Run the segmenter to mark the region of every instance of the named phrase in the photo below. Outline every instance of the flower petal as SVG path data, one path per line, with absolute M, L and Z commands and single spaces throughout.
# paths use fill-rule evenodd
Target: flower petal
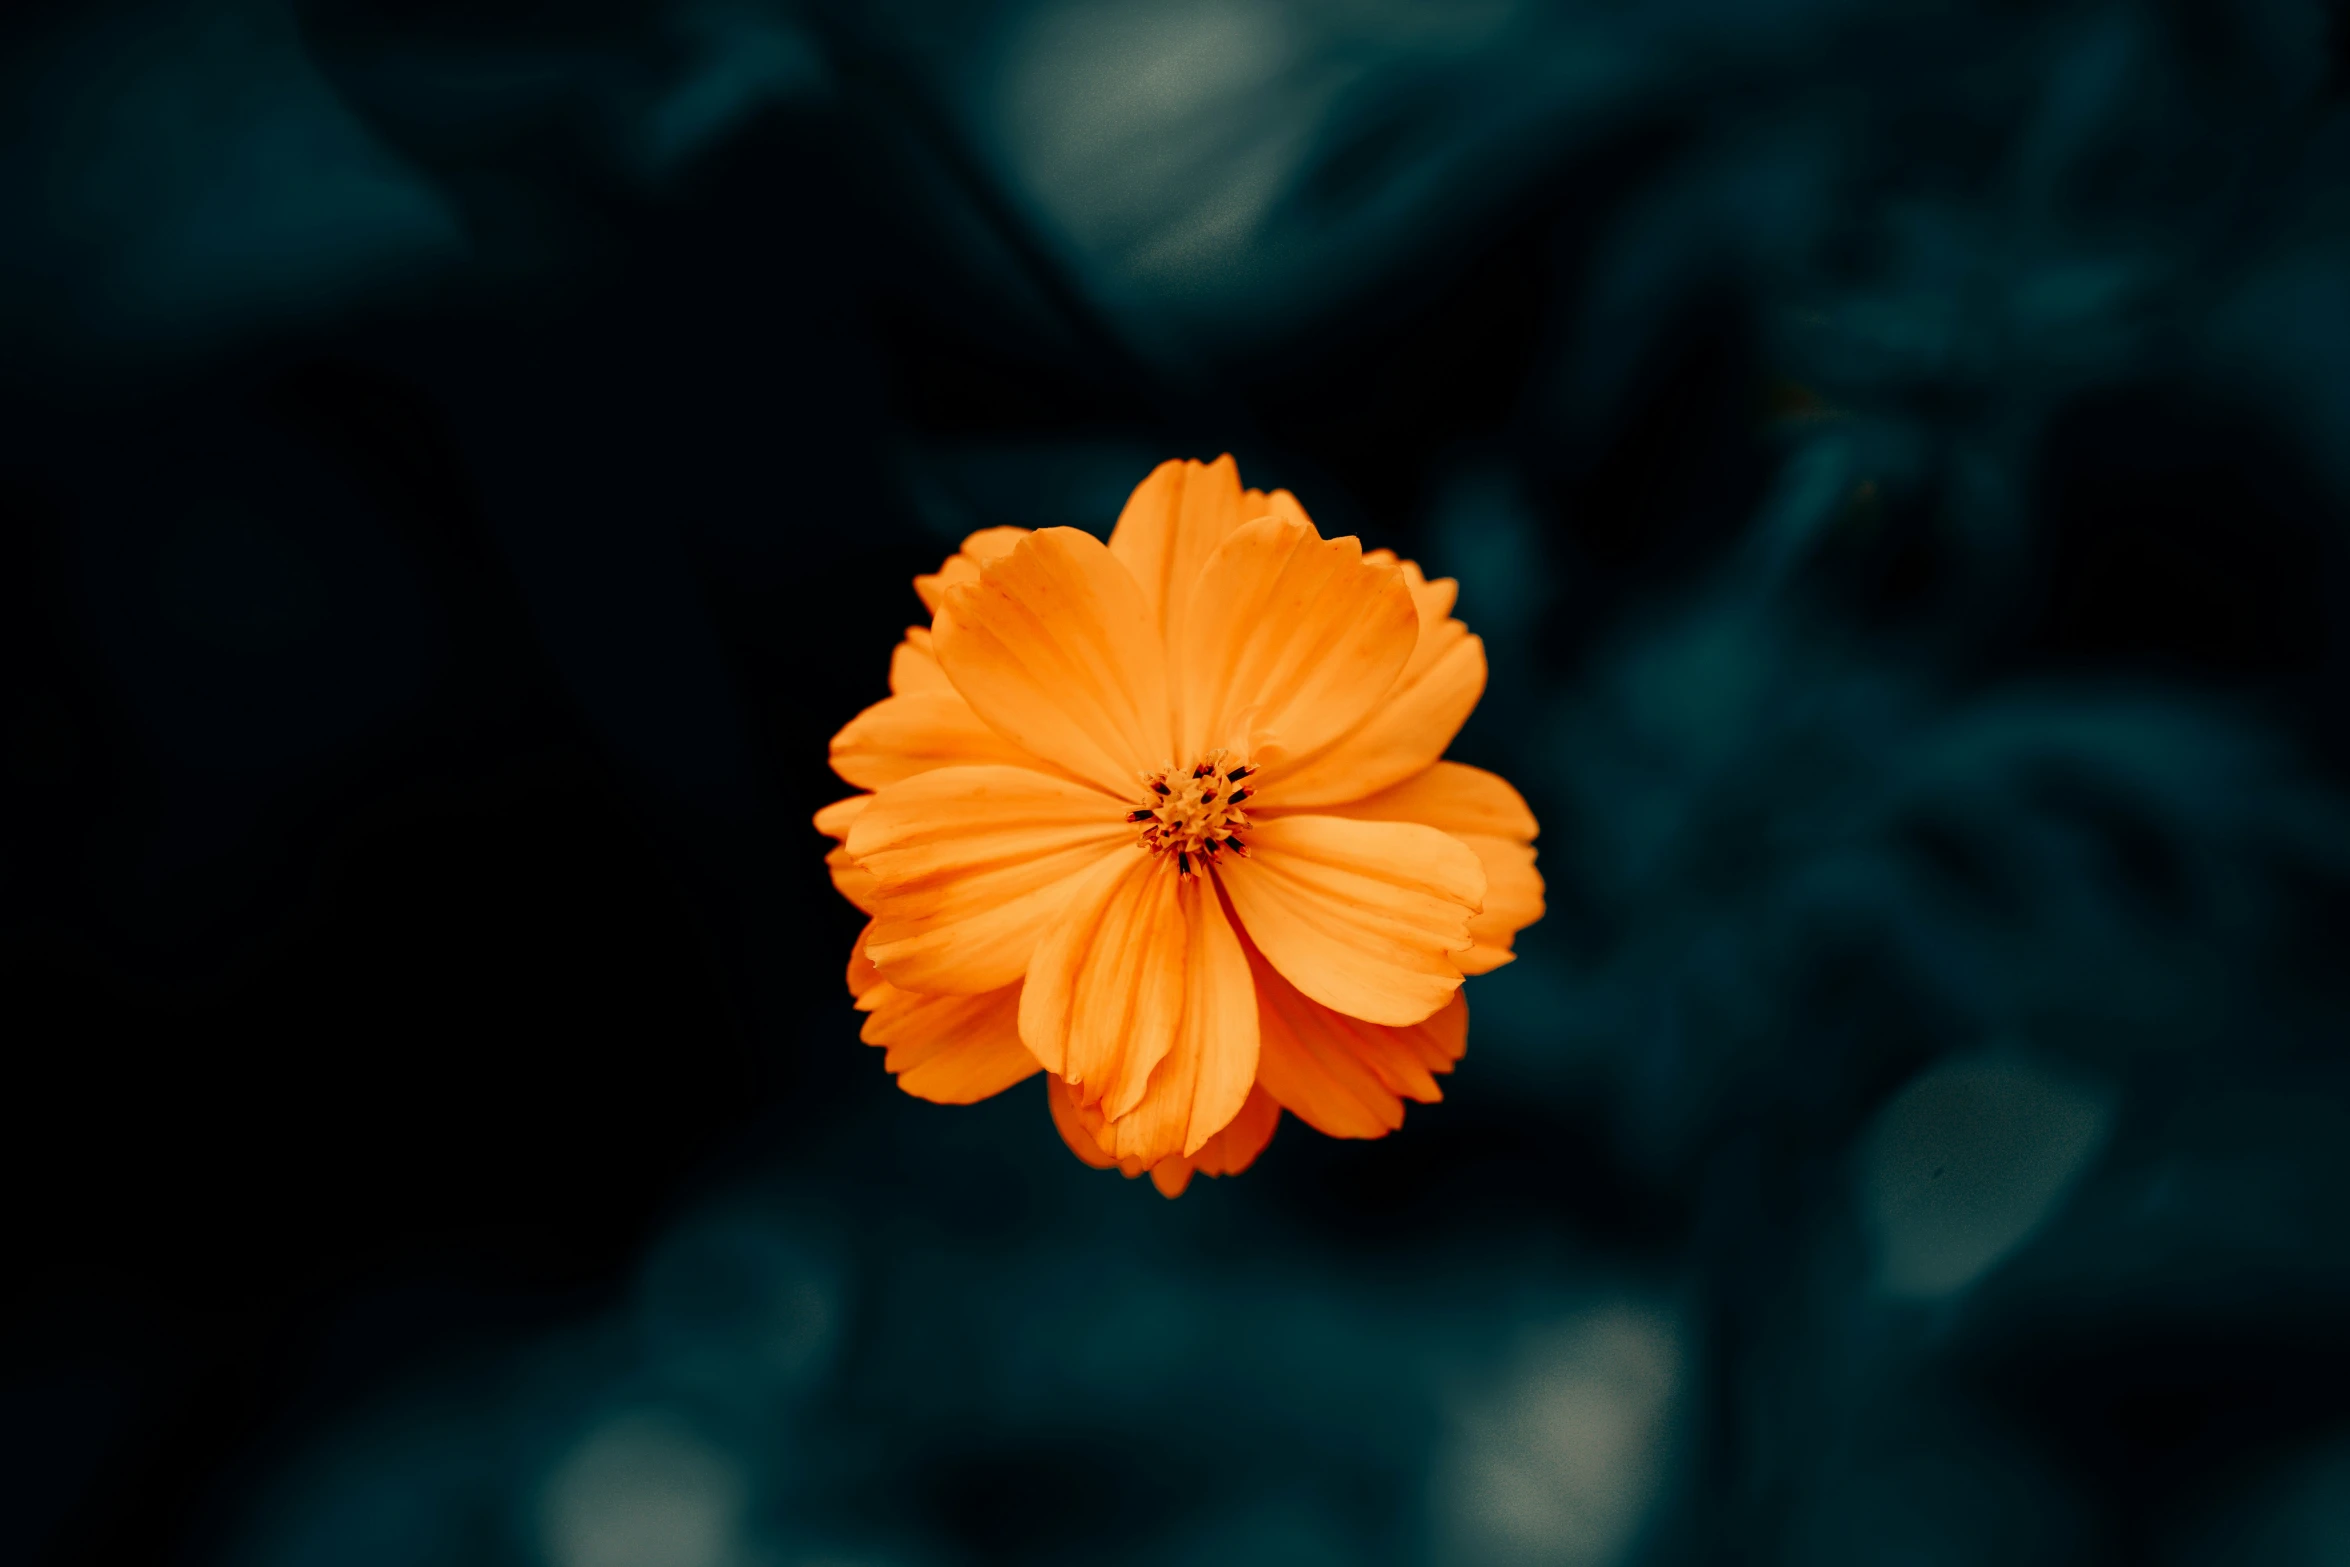
M 1109 547 L 1142 588 L 1170 645 L 1181 627 L 1199 571 L 1227 536 L 1241 525 L 1267 515 L 1284 515 L 1303 522 L 1306 514 L 1287 491 L 1264 492 L 1241 488 L 1235 462 L 1228 453 L 1209 464 L 1177 459 L 1160 464 L 1130 495 L 1109 538 Z
M 1085 779 L 1122 800 L 1136 794 L 1138 774 L 1166 763 L 1169 741 L 1164 656 L 1147 604 L 1131 576 L 1101 542 L 1074 528 L 1051 528 L 1028 535 L 1008 554 L 983 567 L 976 579 L 947 589 L 934 625 L 933 645 L 942 668 L 979 716 L 999 734 L 1059 769 Z
M 893 650 L 889 674 L 889 685 L 893 695 L 939 694 L 958 694 L 937 663 L 931 630 L 927 627 L 909 627 L 902 642 Z
M 1350 1138 L 1377 1138 L 1402 1125 L 1404 1097 L 1431 1103 L 1442 1097 L 1431 1073 L 1448 1071 L 1465 1050 L 1467 1018 L 1466 998 L 1456 990 L 1451 1001 L 1423 1021 L 1404 1027 L 1384 1027 L 1339 1013 L 1305 996 L 1252 953 L 1260 1006 L 1261 1040 L 1258 1082 L 1278 1103 L 1327 1136 Z
M 1462 977 L 1453 955 L 1472 946 L 1468 925 L 1484 897 L 1484 874 L 1476 855 L 1455 837 L 1416 823 L 1354 821 L 1333 816 L 1304 815 L 1263 820 L 1249 830 L 1247 856 L 1222 859 L 1216 872 L 1250 938 L 1278 971 L 1311 998 L 1360 1019 L 1397 1026 L 1417 1023 L 1447 1003 Z
M 1182 609 L 1198 571 L 1228 533 L 1252 518 L 1242 515 L 1242 491 L 1234 459 L 1227 453 L 1208 465 L 1192 460 L 1169 460 L 1158 465 L 1130 494 L 1110 535 L 1107 547 L 1134 577 L 1162 627 L 1180 626 Z
M 977 531 L 964 540 L 960 551 L 943 563 L 938 573 L 918 576 L 914 580 L 915 590 L 927 608 L 935 615 L 947 588 L 959 583 L 976 581 L 982 566 L 1009 553 L 1030 530 L 1000 525 Z
M 1458 598 L 1458 581 L 1450 578 L 1428 579 L 1416 562 L 1398 557 L 1392 550 L 1380 549 L 1368 552 L 1366 558 L 1376 563 L 1396 565 L 1403 572 L 1420 620 L 1420 629 L 1413 655 L 1404 672 L 1407 677 L 1418 674 L 1433 665 L 1445 647 L 1467 629 L 1452 614 Z
M 1205 1142 L 1194 1157 L 1172 1154 L 1146 1167 L 1156 1188 L 1169 1199 L 1181 1195 L 1195 1172 L 1215 1176 L 1242 1173 L 1270 1142 L 1282 1109 L 1262 1087 L 1255 1087 L 1231 1122 Z M 1144 1162 L 1135 1157 L 1119 1158 L 1102 1147 L 1111 1134 L 1098 1105 L 1085 1105 L 1062 1079 L 1048 1075 L 1048 1103 L 1054 1122 L 1070 1149 L 1084 1162 L 1097 1169 L 1117 1168 L 1130 1179 L 1145 1172 Z
M 1144 1159 L 1130 1155 L 1120 1157 L 1109 1150 L 1115 1139 L 1098 1104 L 1083 1103 L 1078 1089 L 1058 1077 L 1047 1073 L 1050 1106 L 1056 1125 L 1071 1148 L 1083 1161 L 1097 1168 L 1115 1168 L 1129 1180 L 1144 1174 L 1151 1167 Z
M 1408 660 L 1418 629 L 1409 589 L 1397 567 L 1365 561 L 1355 538 L 1324 540 L 1303 520 L 1269 516 L 1235 529 L 1199 574 L 1172 666 L 1180 694 L 1180 755 L 1191 758 L 1214 748 L 1261 750 L 1267 741 L 1282 755 L 1305 757 L 1354 728 L 1378 704 Z
M 1261 1086 L 1253 1088 L 1238 1114 L 1183 1162 L 1199 1173 L 1211 1176 L 1236 1175 L 1247 1169 L 1269 1143 L 1280 1119 L 1281 1107 Z M 1161 1168 L 1174 1161 L 1164 1161 L 1152 1170 L 1155 1180 Z
M 855 822 L 873 798 L 871 794 L 858 794 L 833 803 L 821 809 L 812 820 L 818 831 L 830 837 L 845 841 Z
M 1254 1079 L 1257 1044 L 1256 1006 L 1243 950 L 1210 881 L 1181 875 L 1163 856 L 1138 854 L 1094 869 L 1067 902 L 1052 932 L 1037 945 L 1023 993 L 1019 1027 L 1032 1052 L 1075 1091 L 1081 1104 L 1098 1105 L 1108 1122 L 1100 1135 L 1105 1152 L 1150 1163 L 1173 1154 L 1192 1155 L 1239 1112 Z
M 1439 762 L 1406 781 L 1369 798 L 1326 808 L 1325 814 L 1363 820 L 1414 821 L 1453 834 L 1477 854 L 1486 874 L 1487 890 L 1481 910 L 1468 926 L 1475 945 L 1455 958 L 1465 975 L 1485 973 L 1510 961 L 1515 932 L 1539 920 L 1545 911 L 1543 882 L 1530 841 L 1538 834 L 1537 822 L 1516 789 L 1495 774 L 1459 763 Z
M 1458 836 L 1487 835 L 1530 843 L 1539 833 L 1538 823 L 1522 797 L 1504 778 L 1483 769 L 1451 761 L 1440 761 L 1403 782 L 1368 797 L 1321 808 L 1317 813 L 1367 820 L 1415 821 Z M 1278 809 L 1258 804 L 1257 812 Z
M 884 1068 L 896 1076 L 900 1088 L 917 1097 L 943 1104 L 969 1104 L 995 1095 L 1042 1069 L 1020 1040 L 1017 1027 L 1018 986 L 978 995 L 920 995 L 882 982 L 859 997 L 858 1008 L 869 1013 L 860 1035 L 865 1043 L 885 1048 Z
M 1414 562 L 1402 561 L 1398 567 L 1412 595 L 1419 620 L 1418 640 L 1400 676 L 1361 722 L 1318 753 L 1271 772 L 1259 792 L 1259 809 L 1302 808 L 1355 800 L 1415 775 L 1440 759 L 1481 698 L 1488 674 L 1482 641 L 1449 614 L 1457 586 L 1449 579 L 1427 582 Z M 1394 560 L 1387 551 L 1376 551 L 1365 557 L 1369 561 Z
M 837 891 L 856 908 L 869 915 L 876 913 L 875 894 L 875 878 L 859 866 L 844 844 L 835 846 L 826 854 L 826 864 Z
M 1077 1088 L 1048 1073 L 1053 1114 L 1066 1142 L 1081 1159 L 1097 1168 L 1115 1168 L 1129 1180 L 1145 1174 L 1152 1166 L 1137 1155 L 1118 1156 L 1109 1150 L 1116 1140 L 1098 1104 L 1082 1103 Z
M 1115 805 L 1090 788 L 1034 770 L 1004 766 L 943 767 L 891 785 L 877 793 L 851 830 L 845 849 L 875 882 L 870 895 L 875 919 L 867 950 L 884 977 L 900 987 L 935 994 L 976 994 L 1010 985 L 1024 974 L 1037 941 L 1069 894 L 1076 877 L 1133 840 Z
M 960 696 L 950 689 L 946 692 L 894 695 L 866 708 L 838 732 L 830 742 L 830 765 L 841 778 L 862 788 L 875 789 L 942 766 L 996 764 L 1035 767 L 1036 760 L 989 728 Z
M 1104 1169 L 1118 1166 L 1120 1161 L 1101 1147 L 1097 1133 L 1103 1123 L 1098 1107 L 1080 1106 L 1075 1093 L 1059 1076 L 1048 1074 L 1048 1105 L 1054 1124 L 1071 1150 L 1079 1159 L 1093 1168 Z M 1138 1166 L 1131 1174 L 1141 1173 Z
M 847 986 L 853 998 L 861 998 L 877 987 L 886 984 L 872 964 L 866 950 L 873 923 L 869 920 L 853 944 L 846 972 Z
M 1481 912 L 1470 922 L 1469 931 L 1476 945 L 1455 957 L 1464 974 L 1482 974 L 1513 960 L 1514 934 L 1541 919 L 1545 911 L 1543 878 L 1535 867 L 1536 853 L 1532 845 L 1483 834 L 1460 835 L 1460 840 L 1478 855 L 1486 875 L 1487 891 Z

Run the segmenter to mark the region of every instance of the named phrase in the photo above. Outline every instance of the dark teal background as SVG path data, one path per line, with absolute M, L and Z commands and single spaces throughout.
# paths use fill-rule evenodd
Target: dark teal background
M 9 1559 L 237 1567 L 927 1567 L 931 1564 L 2323 1564 L 2350 1561 L 2350 744 L 2350 17 L 2320 0 L 1574 0 L 813 0 L 81 1 L 0 18 L 0 986 L 10 1273 L 0 1351 L 0 1548 Z M 1339 1144 L 1287 1122 L 1255 1169 L 1169 1202 L 1069 1157 L 1033 1084 L 964 1111 L 899 1095 L 857 1033 L 840 974 L 858 922 L 822 874 L 825 739 L 879 694 L 920 573 L 981 525 L 1107 525 L 1153 462 L 1224 451 L 1343 531 L 1457 577 L 1493 679 L 1455 754 L 1513 778 L 1539 812 L 1552 912 L 1471 995 L 1469 1056 L 1395 1138 Z

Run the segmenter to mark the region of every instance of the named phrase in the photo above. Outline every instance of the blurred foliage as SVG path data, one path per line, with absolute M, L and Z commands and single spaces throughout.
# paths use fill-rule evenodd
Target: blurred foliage
M 7 21 L 3 390 L 13 818 L 4 881 L 32 1106 L 66 1109 L 72 1156 L 23 1153 L 37 1255 L 105 1281 L 33 1296 L 6 1407 L 28 1457 L 7 1503 L 29 1548 L 262 1567 L 736 1567 L 868 1563 L 2331 1563 L 2350 1558 L 2350 827 L 2343 608 L 2350 529 L 2350 18 L 2317 0 L 1558 0 L 606 0 L 582 5 L 146 0 L 30 9 Z M 1105 525 L 1151 461 L 1227 449 L 1321 518 L 1456 576 L 1494 677 L 1457 753 L 1520 780 L 1541 818 L 1552 914 L 1472 996 L 1472 1049 L 1445 1102 L 1369 1146 L 1284 1129 L 1257 1170 L 1168 1204 L 1069 1160 L 1032 1092 L 949 1112 L 892 1093 L 837 989 L 851 924 L 814 871 L 822 737 L 876 692 L 912 574 L 978 525 Z

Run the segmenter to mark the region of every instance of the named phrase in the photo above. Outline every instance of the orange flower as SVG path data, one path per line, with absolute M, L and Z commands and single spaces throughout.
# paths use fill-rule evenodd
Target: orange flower
M 1510 962 L 1513 935 L 1544 912 L 1532 815 L 1511 785 L 1489 772 L 1439 759 L 1483 692 L 1483 644 L 1450 614 L 1456 586 L 1351 538 L 1324 539 L 1289 493 L 1243 490 L 1231 458 L 1162 464 L 1132 494 L 1107 545 L 1076 529 L 985 529 L 916 586 L 934 622 L 908 631 L 890 662 L 890 694 L 833 737 L 831 765 L 862 793 L 817 814 L 836 887 L 871 918 L 850 957 L 848 981 L 870 1042 L 910 1094 L 969 1104 L 1045 1070 L 1053 1122 L 1080 1159 L 1180 1192 L 1193 1173 L 1238 1173 L 1263 1149 L 1284 1109 L 1332 1137 L 1378 1137 L 1402 1124 L 1404 1098 L 1430 1102 L 1466 1045 L 1461 979 Z

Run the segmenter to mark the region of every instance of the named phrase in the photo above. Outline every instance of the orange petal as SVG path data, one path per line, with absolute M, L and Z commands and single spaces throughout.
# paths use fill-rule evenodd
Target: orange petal
M 1069 1146 L 1083 1161 L 1097 1168 L 1116 1168 L 1129 1180 L 1144 1174 L 1148 1167 L 1143 1160 L 1132 1156 L 1121 1157 L 1111 1153 L 1105 1144 L 1115 1141 L 1098 1104 L 1082 1103 L 1078 1089 L 1048 1072 L 1048 1102 L 1056 1124 Z
M 1450 761 L 1440 761 L 1403 782 L 1368 797 L 1324 807 L 1317 813 L 1369 820 L 1415 821 L 1458 836 L 1486 835 L 1530 843 L 1538 834 L 1538 824 L 1520 793 L 1504 779 L 1486 770 Z
M 1262 821 L 1249 830 L 1247 856 L 1224 858 L 1216 871 L 1252 941 L 1278 971 L 1311 998 L 1357 1018 L 1397 1026 L 1419 1022 L 1447 1003 L 1462 979 L 1454 955 L 1473 944 L 1467 926 L 1485 897 L 1484 874 L 1476 854 L 1452 836 L 1415 823 L 1369 822 L 1305 814 Z
M 1406 1027 L 1384 1027 L 1341 1014 L 1308 998 L 1264 963 L 1261 955 L 1252 955 L 1259 996 L 1262 1041 L 1258 1072 L 1259 1085 L 1281 1105 L 1326 1135 L 1349 1138 L 1376 1138 L 1402 1125 L 1404 1097 L 1430 1103 L 1442 1097 L 1431 1073 L 1449 1071 L 1465 1049 L 1468 1008 L 1460 992 L 1427 1019 Z
M 914 994 L 883 982 L 860 998 L 860 1009 L 869 1013 L 860 1035 L 865 1043 L 885 1048 L 884 1065 L 908 1094 L 942 1104 L 969 1104 L 992 1096 L 1040 1071 L 1039 1063 L 1020 1041 L 1017 1028 L 1018 990 L 1015 986 L 976 996 L 937 996 Z
M 876 913 L 875 895 L 876 889 L 875 878 L 855 861 L 844 844 L 836 846 L 827 853 L 826 864 L 837 891 L 856 908 L 869 915 Z
M 1161 627 L 1179 626 L 1191 585 L 1200 568 L 1228 534 L 1250 518 L 1241 515 L 1243 493 L 1234 461 L 1228 453 L 1207 465 L 1189 459 L 1163 462 L 1131 492 L 1109 537 L 1109 549 L 1135 578 Z
M 1286 491 L 1266 493 L 1241 487 L 1233 458 L 1228 453 L 1209 464 L 1177 459 L 1160 464 L 1130 495 L 1110 536 L 1109 548 L 1136 579 L 1170 643 L 1181 626 L 1199 570 L 1236 527 L 1270 514 L 1305 520 L 1304 511 Z
M 847 985 L 852 997 L 860 999 L 885 983 L 871 962 L 867 950 L 867 943 L 873 926 L 869 919 L 853 945 L 846 972 Z
M 1452 614 L 1458 597 L 1458 581 L 1449 578 L 1427 579 L 1416 562 L 1398 557 L 1388 549 L 1369 551 L 1366 558 L 1380 564 L 1394 564 L 1402 571 L 1413 598 L 1420 625 L 1414 652 L 1404 672 L 1406 678 L 1421 674 L 1436 663 L 1446 648 L 1467 630 Z
M 854 824 L 872 799 L 871 794 L 859 794 L 835 802 L 821 809 L 812 820 L 818 831 L 836 839 L 845 840 Z
M 1488 674 L 1482 642 L 1449 614 L 1457 588 L 1452 579 L 1425 580 L 1414 562 L 1402 561 L 1398 567 L 1413 597 L 1419 623 L 1416 645 L 1400 676 L 1365 719 L 1322 751 L 1270 773 L 1259 791 L 1259 809 L 1301 808 L 1354 800 L 1412 777 L 1441 757 L 1481 698 Z M 1364 557 L 1375 562 L 1395 560 L 1383 549 Z
M 902 642 L 893 651 L 889 674 L 890 689 L 893 695 L 936 694 L 956 694 L 953 686 L 937 663 L 930 629 L 926 627 L 909 627 Z M 976 579 L 975 567 L 971 576 Z
M 1415 821 L 1455 835 L 1477 854 L 1486 874 L 1487 890 L 1481 910 L 1468 926 L 1475 945 L 1455 958 L 1465 975 L 1485 973 L 1510 961 L 1515 932 L 1539 920 L 1545 911 L 1543 882 L 1530 843 L 1539 827 L 1523 799 L 1505 780 L 1485 770 L 1451 762 L 1439 762 L 1408 780 L 1369 798 L 1328 808 L 1324 814 L 1367 820 Z
M 1378 704 L 1410 657 L 1418 623 L 1408 588 L 1398 568 L 1365 561 L 1354 538 L 1323 540 L 1302 520 L 1268 516 L 1235 530 L 1201 571 L 1172 666 L 1180 692 L 1182 757 L 1196 756 L 1216 747 L 1257 752 L 1270 743 L 1281 755 L 1305 757 L 1352 729 Z
M 1242 1173 L 1270 1141 L 1282 1109 L 1261 1086 L 1252 1089 L 1241 1110 L 1227 1126 L 1208 1140 L 1193 1157 L 1171 1156 L 1151 1166 L 1149 1172 L 1155 1187 L 1170 1200 L 1182 1194 L 1195 1172 L 1213 1177 Z
M 1164 655 L 1147 604 L 1132 577 L 1101 542 L 1074 528 L 1052 528 L 1029 534 L 1012 552 L 985 566 L 976 580 L 947 589 L 935 623 L 933 644 L 942 668 L 987 725 L 1052 766 L 1095 784 L 1123 801 L 1137 792 L 1138 774 L 1167 762 L 1169 745 Z
M 1036 766 L 1036 760 L 991 730 L 959 695 L 952 691 L 891 696 L 864 710 L 839 731 L 830 742 L 830 764 L 840 777 L 861 788 L 876 789 L 937 767 L 989 764 Z
M 965 539 L 959 552 L 945 561 L 937 574 L 917 576 L 913 585 L 927 608 L 935 615 L 947 588 L 959 583 L 975 581 L 982 566 L 1009 553 L 1030 530 L 1004 526 L 979 530 Z
M 1487 893 L 1481 910 L 1468 926 L 1475 945 L 1455 957 L 1464 974 L 1482 974 L 1511 961 L 1515 933 L 1540 919 L 1545 911 L 1543 878 L 1535 867 L 1536 853 L 1532 845 L 1483 834 L 1467 834 L 1460 838 L 1479 858 L 1486 875 Z
M 1155 1187 L 1169 1199 L 1180 1195 L 1195 1173 L 1217 1176 L 1242 1173 L 1270 1142 L 1282 1109 L 1261 1087 L 1253 1088 L 1239 1113 L 1190 1158 L 1177 1154 L 1161 1159 L 1147 1167 Z M 1133 1158 L 1119 1159 L 1101 1145 L 1110 1134 L 1098 1107 L 1080 1104 L 1076 1092 L 1059 1078 L 1048 1076 L 1048 1102 L 1055 1125 L 1070 1148 L 1083 1162 L 1097 1169 L 1117 1168 L 1131 1179 L 1145 1170 L 1141 1162 Z
M 1238 1114 L 1187 1159 L 1197 1172 L 1212 1176 L 1236 1175 L 1247 1169 L 1270 1142 L 1278 1123 L 1282 1107 L 1260 1087 L 1253 1088 Z
M 870 896 L 875 920 L 868 951 L 885 978 L 904 988 L 935 994 L 976 994 L 1010 985 L 1024 974 L 1038 939 L 1066 899 L 1077 876 L 1111 853 L 1130 849 L 1132 832 L 1113 803 L 1090 788 L 1029 769 L 1001 766 L 938 768 L 880 790 L 856 822 L 845 848 L 875 881 Z
M 1048 1075 L 1048 1104 L 1054 1124 L 1073 1153 L 1088 1165 L 1100 1169 L 1115 1167 L 1120 1161 L 1101 1147 L 1096 1132 L 1103 1122 L 1097 1108 L 1080 1106 L 1075 1093 L 1058 1075 Z
M 1149 1172 L 1154 1185 L 1164 1197 L 1171 1199 L 1179 1197 L 1188 1185 L 1195 1167 L 1187 1160 L 1178 1156 L 1165 1159 L 1152 1166 Z
M 1054 928 L 1036 947 L 1021 1001 L 1020 1030 L 1034 1054 L 1075 1091 L 1080 1104 L 1098 1105 L 1108 1119 L 1100 1138 L 1105 1151 L 1149 1164 L 1173 1154 L 1192 1155 L 1239 1112 L 1254 1079 L 1257 1044 L 1256 1008 L 1245 957 L 1211 881 L 1182 875 L 1163 857 L 1137 853 L 1099 866 L 1069 898 Z

